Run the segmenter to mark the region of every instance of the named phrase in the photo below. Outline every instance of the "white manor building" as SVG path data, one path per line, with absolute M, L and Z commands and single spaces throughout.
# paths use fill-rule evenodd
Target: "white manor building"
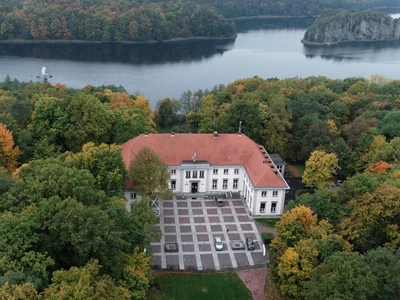
M 157 152 L 168 165 L 171 172 L 170 187 L 174 194 L 186 194 L 191 197 L 198 193 L 207 194 L 218 194 L 238 192 L 243 196 L 252 215 L 259 216 L 277 216 L 283 213 L 285 194 L 289 187 L 282 175 L 284 171 L 284 164 L 275 165 L 271 158 L 262 145 L 258 145 L 244 134 L 215 134 L 143 134 L 132 139 L 122 145 L 122 155 L 127 168 L 140 150 L 142 148 L 147 146 Z M 125 196 L 129 203 L 136 198 L 136 194 L 132 189 L 131 183 L 126 185 Z

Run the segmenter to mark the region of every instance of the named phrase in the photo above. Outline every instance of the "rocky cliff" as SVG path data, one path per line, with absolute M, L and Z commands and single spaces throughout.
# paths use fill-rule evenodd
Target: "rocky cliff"
M 390 16 L 380 12 L 374 11 L 359 11 L 331 10 L 323 13 L 306 32 L 302 41 L 304 44 L 333 44 L 351 42 L 376 41 L 392 41 L 400 39 L 400 19 L 394 19 Z

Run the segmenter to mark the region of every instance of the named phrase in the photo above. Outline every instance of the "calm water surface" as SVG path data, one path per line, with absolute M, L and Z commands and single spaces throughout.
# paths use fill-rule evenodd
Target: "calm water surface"
M 156 45 L 117 46 L 107 45 L 0 45 L 0 81 L 8 75 L 23 81 L 36 80 L 42 66 L 46 66 L 54 77 L 52 83 L 62 82 L 71 87 L 80 88 L 88 84 L 99 85 L 115 84 L 124 86 L 131 93 L 140 93 L 150 98 L 153 106 L 159 100 L 165 97 L 179 98 L 183 91 L 211 88 L 218 83 L 228 84 L 236 79 L 257 76 L 268 78 L 304 77 L 322 75 L 333 78 L 343 78 L 355 76 L 367 77 L 376 72 L 392 78 L 400 79 L 400 43 L 369 43 L 319 47 L 306 47 L 300 42 L 306 29 L 312 23 L 312 19 L 261 19 L 237 22 L 238 39 L 228 41 L 195 41 Z

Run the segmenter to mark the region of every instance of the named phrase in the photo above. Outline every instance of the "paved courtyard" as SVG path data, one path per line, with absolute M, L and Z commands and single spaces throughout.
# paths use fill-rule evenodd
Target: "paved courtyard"
M 254 222 L 250 218 L 241 199 L 224 199 L 224 207 L 217 207 L 214 200 L 202 198 L 183 198 L 174 196 L 172 200 L 160 200 L 160 222 L 158 227 L 163 233 L 160 243 L 152 243 L 154 254 L 153 268 L 161 269 L 184 270 L 219 270 L 253 266 L 265 266 L 265 260 L 263 256 L 262 242 Z M 246 248 L 242 250 L 232 250 L 231 241 L 240 241 L 245 242 L 246 237 L 252 237 L 255 241 L 255 251 L 250 251 Z M 178 243 L 178 252 L 165 252 L 164 243 Z M 215 251 L 214 240 L 216 236 L 221 237 L 224 247 L 222 251 Z

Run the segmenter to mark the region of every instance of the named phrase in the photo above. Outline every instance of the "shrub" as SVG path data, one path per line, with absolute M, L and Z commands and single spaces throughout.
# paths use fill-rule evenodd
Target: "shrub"
M 265 245 L 269 245 L 275 237 L 273 233 L 267 232 L 263 232 L 262 234 L 262 238 L 263 242 Z

